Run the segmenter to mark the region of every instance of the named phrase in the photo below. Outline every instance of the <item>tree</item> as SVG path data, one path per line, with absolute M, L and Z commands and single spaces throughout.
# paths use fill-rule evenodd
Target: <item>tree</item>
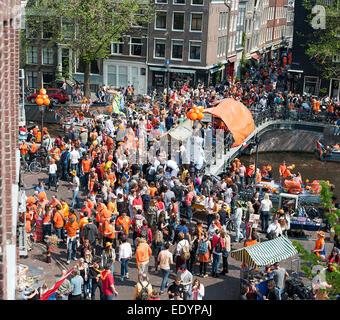
M 324 5 L 326 1 L 320 0 L 303 0 L 303 6 L 311 12 L 307 17 L 307 22 L 311 27 L 313 32 L 305 34 L 306 40 L 304 45 L 306 49 L 305 52 L 315 64 L 315 65 L 320 71 L 323 77 L 327 79 L 340 77 L 340 63 L 334 63 L 334 58 L 340 53 L 340 32 L 339 17 L 340 9 L 336 1 L 333 0 L 329 1 L 327 6 Z
M 152 17 L 153 13 L 152 5 L 144 1 L 132 0 L 63 0 L 31 0 L 26 10 L 26 15 L 28 22 L 33 29 L 39 29 L 48 22 L 48 27 L 53 33 L 53 37 L 51 37 L 51 42 L 62 44 L 71 50 L 74 56 L 84 62 L 84 91 L 86 97 L 90 97 L 90 71 L 91 62 L 101 59 L 107 58 L 110 53 L 111 43 L 117 40 L 128 33 L 133 26 L 145 27 Z
M 325 210 L 324 214 L 329 224 L 334 230 L 335 234 L 340 238 L 340 226 L 339 222 L 340 218 L 340 209 L 335 208 L 333 201 L 333 194 L 331 190 L 331 187 L 327 181 L 321 181 L 320 183 L 322 187 L 320 194 L 322 201 L 322 205 Z M 318 257 L 314 254 L 309 252 L 298 242 L 294 241 L 293 244 L 301 256 L 301 258 L 305 263 L 301 265 L 301 269 L 305 272 L 306 276 L 311 279 L 316 275 L 312 270 L 314 266 L 319 266 L 322 268 L 326 267 L 325 263 L 321 261 L 320 257 Z M 336 299 L 336 297 L 340 292 L 340 267 L 337 265 L 333 265 L 334 272 L 326 272 L 326 279 L 327 283 L 332 285 L 332 288 L 327 290 L 328 295 L 329 299 Z

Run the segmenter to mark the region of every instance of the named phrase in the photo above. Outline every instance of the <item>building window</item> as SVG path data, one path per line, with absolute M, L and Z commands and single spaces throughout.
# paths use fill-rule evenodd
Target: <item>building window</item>
M 169 2 L 166 0 L 156 0 L 155 3 L 158 4 L 166 4 Z
M 54 63 L 54 52 L 53 48 L 43 48 L 42 53 L 43 51 L 43 64 L 46 65 L 53 65 Z
M 123 54 L 123 39 L 121 38 L 119 38 L 118 41 L 113 42 L 111 46 L 111 54 Z
M 119 66 L 118 69 L 118 83 L 119 87 L 123 86 L 125 89 L 128 85 L 128 67 L 126 66 Z
M 36 72 L 31 72 L 30 71 L 26 72 L 26 73 L 28 85 L 29 88 L 38 88 L 38 73 Z
M 47 87 L 50 86 L 55 79 L 55 74 L 52 72 L 43 72 L 43 87 Z
M 51 31 L 53 28 L 52 24 L 47 22 L 44 22 L 43 26 L 42 27 L 42 38 L 45 39 L 51 39 L 53 36 L 53 32 Z
M 185 0 L 173 0 L 173 4 L 185 4 Z
M 117 67 L 113 65 L 109 65 L 107 69 L 107 84 L 111 87 L 116 88 L 117 86 Z
M 191 4 L 194 5 L 203 5 L 203 1 L 205 0 L 192 0 Z
M 165 11 L 157 11 L 155 17 L 155 29 L 159 29 L 164 30 L 167 28 L 167 12 Z
M 191 31 L 202 31 L 202 28 L 203 14 L 199 13 L 192 13 L 191 16 Z
M 29 46 L 27 48 L 27 64 L 37 64 L 38 62 L 38 60 L 37 47 Z
M 156 58 L 160 58 L 164 59 L 165 57 L 165 47 L 166 41 L 162 39 L 155 39 L 154 42 L 154 57 Z
M 180 31 L 184 31 L 184 13 L 176 12 L 174 12 L 173 15 L 173 30 Z
M 130 45 L 130 55 L 137 56 L 141 56 L 142 54 L 142 39 L 140 38 L 131 38 Z
M 174 40 L 172 43 L 172 59 L 182 60 L 183 58 L 183 41 L 179 40 Z
M 190 41 L 189 44 L 189 60 L 193 60 L 200 61 L 201 59 L 201 42 L 199 41 Z

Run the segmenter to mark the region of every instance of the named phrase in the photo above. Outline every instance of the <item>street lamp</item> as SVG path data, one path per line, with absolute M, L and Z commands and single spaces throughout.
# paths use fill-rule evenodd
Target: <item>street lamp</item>
M 45 108 L 49 105 L 50 105 L 50 101 L 47 94 L 46 93 L 46 89 L 42 88 L 41 90 L 40 88 L 40 93 L 37 97 L 36 102 L 39 107 L 39 110 L 41 114 L 41 148 L 43 145 L 43 137 L 44 133 L 43 126 L 43 121 Z M 42 151 L 42 148 L 41 149 Z

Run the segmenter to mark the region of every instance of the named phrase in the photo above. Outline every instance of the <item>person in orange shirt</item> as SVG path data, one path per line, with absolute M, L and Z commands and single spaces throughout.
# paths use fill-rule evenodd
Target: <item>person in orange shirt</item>
M 150 195 L 154 198 L 155 196 L 156 191 L 157 193 L 157 187 L 156 189 L 155 184 L 152 180 L 150 183 L 150 188 L 149 186 Z
M 79 243 L 79 233 L 80 231 L 79 226 L 76 220 L 73 216 L 71 216 L 68 221 L 67 223 L 66 221 L 65 227 L 67 238 L 67 264 L 71 264 L 70 263 L 71 258 L 76 261 L 77 259 L 76 254 L 77 256 L 77 246 Z
M 284 177 L 284 171 L 285 173 L 287 166 L 286 168 L 286 164 L 284 160 L 281 165 L 279 167 L 280 183 L 283 184 L 283 179 L 284 181 L 283 175 Z
M 63 239 L 63 233 L 64 221 L 64 217 L 62 208 L 60 204 L 57 204 L 55 208 L 56 210 L 54 214 L 53 219 L 54 227 L 57 233 L 57 235 L 59 239 Z
M 146 274 L 148 274 L 148 270 L 150 259 L 150 257 L 152 253 L 152 251 L 150 247 L 147 243 L 145 239 L 141 238 L 136 238 L 137 249 L 136 250 L 136 260 L 137 266 L 139 273 Z
M 286 179 L 292 176 L 291 169 L 292 171 L 292 167 L 290 166 L 288 166 L 284 172 L 283 174 L 283 178 Z
M 59 204 L 61 207 L 61 202 L 54 196 L 52 196 L 52 200 L 51 200 L 50 204 L 54 210 L 55 208 L 56 210 L 56 206 Z
M 131 224 L 130 217 L 126 215 L 128 214 L 125 212 L 123 212 L 121 216 L 118 217 L 116 221 L 116 225 L 117 227 L 120 226 L 123 230 L 127 237 L 127 239 L 129 235 L 130 225 Z
M 114 249 L 115 248 L 116 248 L 115 234 L 121 232 L 115 230 L 115 219 L 113 218 L 111 218 L 105 225 L 103 233 L 103 246 L 108 242 L 112 243 Z
M 321 258 L 321 261 L 325 261 L 325 256 L 326 252 L 325 249 L 325 233 L 322 231 L 317 231 L 318 239 L 316 240 L 314 249 L 312 251 L 316 256 Z
M 112 193 L 108 196 L 109 202 L 107 205 L 107 209 L 114 217 L 116 219 L 118 215 L 118 211 L 117 207 L 116 196 L 114 193 Z
M 36 143 L 34 139 L 32 143 L 32 144 L 29 151 L 30 151 L 30 157 L 33 158 L 33 157 L 36 153 L 38 149 L 38 145 Z
M 82 184 L 85 191 L 88 191 L 88 184 L 90 172 L 91 167 L 92 163 L 92 160 L 90 159 L 88 154 L 86 154 L 84 159 L 83 159 L 81 163 L 83 175 L 82 178 Z
M 48 205 L 46 205 L 44 214 L 43 215 L 43 222 L 42 220 L 43 226 L 43 234 L 45 240 L 45 236 L 51 236 L 52 232 L 52 208 Z
M 20 150 L 21 158 L 23 162 L 24 162 L 28 161 L 29 157 L 28 156 L 29 146 L 24 139 L 23 141 L 22 139 L 22 143 L 19 148 Z
M 83 237 L 83 229 L 85 225 L 89 223 L 88 218 L 88 212 L 85 211 L 79 221 L 80 235 L 82 239 Z

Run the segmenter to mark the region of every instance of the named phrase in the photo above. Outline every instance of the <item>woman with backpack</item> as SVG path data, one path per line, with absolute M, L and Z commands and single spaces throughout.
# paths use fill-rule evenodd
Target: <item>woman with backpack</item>
M 228 259 L 231 249 L 231 239 L 229 235 L 226 231 L 222 231 L 221 233 L 221 237 L 223 242 L 222 259 L 223 265 L 223 269 L 221 273 L 219 274 L 224 275 L 227 273 L 228 273 Z
M 186 262 L 190 257 L 190 245 L 188 240 L 184 238 L 186 237 L 185 236 L 183 232 L 179 232 L 178 235 L 178 241 L 176 249 L 176 273 L 177 273 L 180 267 L 184 264 L 186 264 Z
M 208 238 L 208 232 L 204 231 L 202 235 L 202 239 L 199 241 L 198 246 L 198 255 L 200 263 L 200 276 L 205 278 L 208 277 L 207 272 L 207 267 L 209 259 L 211 247 L 211 243 Z

